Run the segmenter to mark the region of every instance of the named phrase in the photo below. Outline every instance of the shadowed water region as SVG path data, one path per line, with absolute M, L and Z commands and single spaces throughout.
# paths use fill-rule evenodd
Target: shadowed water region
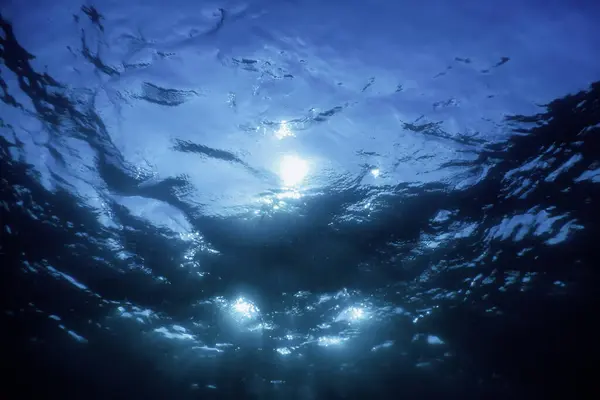
M 486 6 L 466 0 L 454 8 L 441 1 L 420 5 L 378 1 L 321 2 L 297 1 L 205 2 L 76 3 L 6 2 L 0 14 L 0 171 L 2 376 L 6 379 L 0 394 L 24 399 L 45 396 L 79 399 L 531 399 L 566 392 L 573 399 L 598 391 L 592 372 L 598 351 L 596 322 L 600 226 L 600 81 L 599 41 L 594 22 L 600 13 L 592 1 L 570 6 L 556 2 Z

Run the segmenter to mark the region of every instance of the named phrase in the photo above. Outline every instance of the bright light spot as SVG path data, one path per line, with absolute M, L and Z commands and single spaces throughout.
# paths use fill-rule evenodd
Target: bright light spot
M 332 296 L 327 294 L 325 294 L 320 296 L 317 304 L 321 304 L 328 301 L 332 299 Z
M 282 355 L 287 355 L 291 354 L 291 350 L 289 348 L 285 347 L 281 348 L 277 348 L 277 352 Z
M 430 334 L 427 338 L 427 340 L 428 344 L 433 345 L 439 345 L 444 344 L 443 340 L 437 336 L 431 335 Z
M 68 330 L 67 333 L 73 338 L 79 342 L 83 343 L 87 343 L 88 341 L 87 339 L 79 335 L 73 331 L 72 330 Z
M 381 344 L 373 347 L 371 350 L 372 351 L 378 351 L 385 348 L 389 348 L 389 347 L 393 346 L 394 342 L 390 340 L 388 340 Z
M 380 170 L 376 168 L 370 171 L 373 177 L 375 178 L 379 177 L 380 173 Z
M 286 187 L 292 187 L 298 185 L 306 176 L 308 172 L 308 163 L 304 160 L 294 155 L 287 155 L 282 158 L 280 165 L 280 177 Z
M 251 318 L 257 315 L 259 312 L 258 308 L 253 304 L 244 300 L 243 298 L 238 298 L 232 306 L 233 310 L 237 313 L 243 317 L 247 318 Z
M 162 334 L 165 338 L 169 339 L 190 340 L 194 340 L 194 336 L 190 334 L 186 333 L 185 328 L 176 325 L 172 327 L 175 332 L 169 331 L 166 327 L 162 327 L 154 329 L 154 332 Z
M 291 137 L 295 136 L 293 132 L 290 129 L 287 123 L 287 121 L 282 121 L 279 128 L 275 133 L 275 137 L 280 140 L 286 137 Z
M 302 194 L 296 191 L 287 191 L 285 192 L 284 192 L 276 194 L 276 197 L 279 199 L 298 199 L 302 197 Z
M 355 320 L 362 319 L 364 316 L 364 310 L 361 308 L 351 307 L 350 311 L 351 317 L 351 319 Z
M 334 345 L 338 345 L 342 343 L 345 339 L 335 336 L 323 336 L 318 339 L 318 343 L 320 346 L 324 346 L 326 347 Z
M 198 350 L 210 352 L 219 353 L 225 352 L 224 351 L 214 347 L 210 347 L 205 345 L 201 346 L 192 346 L 192 350 Z
M 353 322 L 365 319 L 367 317 L 367 313 L 363 307 L 349 307 L 341 312 L 336 318 L 336 322 L 342 321 L 346 321 Z

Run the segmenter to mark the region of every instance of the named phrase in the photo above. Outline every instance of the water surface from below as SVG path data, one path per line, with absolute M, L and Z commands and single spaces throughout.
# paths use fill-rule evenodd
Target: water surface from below
M 586 338 L 593 332 L 597 257 L 594 247 L 599 228 L 600 140 L 600 63 L 596 5 L 533 1 L 493 7 L 470 0 L 451 5 L 438 0 L 415 5 L 374 0 L 337 2 L 296 1 L 144 2 L 80 4 L 69 0 L 54 4 L 31 1 L 26 8 L 14 1 L 2 6 L 0 24 L 0 135 L 2 311 L 3 340 L 10 354 L 2 362 L 4 374 L 24 398 L 45 394 L 77 399 L 164 398 L 189 399 L 539 398 L 566 389 L 575 396 L 592 385 L 582 357 L 599 349 Z

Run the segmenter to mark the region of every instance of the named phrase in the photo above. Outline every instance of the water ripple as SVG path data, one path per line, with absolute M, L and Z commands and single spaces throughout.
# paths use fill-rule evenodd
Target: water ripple
M 469 2 L 460 7 L 348 1 L 342 14 L 339 4 L 303 0 L 271 3 L 227 1 L 202 4 L 178 1 L 166 8 L 156 2 L 125 5 L 110 1 L 95 5 L 33 6 L 26 12 L 11 3 L 0 17 L 0 167 L 2 238 L 3 292 L 8 294 L 2 318 L 16 327 L 7 342 L 23 347 L 32 364 L 50 365 L 73 379 L 94 382 L 88 393 L 122 392 L 123 369 L 146 377 L 149 396 L 200 396 L 292 398 L 391 398 L 389 393 L 418 393 L 424 397 L 535 397 L 554 388 L 584 350 L 583 343 L 558 339 L 593 329 L 589 318 L 575 318 L 594 293 L 596 257 L 593 244 L 598 234 L 600 92 L 598 59 L 591 57 L 598 41 L 590 37 L 596 10 L 522 4 L 509 12 Z

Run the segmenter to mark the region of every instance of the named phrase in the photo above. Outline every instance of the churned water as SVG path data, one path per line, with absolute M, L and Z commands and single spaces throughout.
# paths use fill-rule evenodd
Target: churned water
M 592 368 L 599 350 L 596 335 L 600 201 L 600 6 L 591 1 L 420 1 L 348 0 L 78 1 L 4 0 L 0 6 L 0 124 L 2 344 L 2 398 L 127 399 L 533 399 L 561 395 L 576 399 L 597 392 Z

